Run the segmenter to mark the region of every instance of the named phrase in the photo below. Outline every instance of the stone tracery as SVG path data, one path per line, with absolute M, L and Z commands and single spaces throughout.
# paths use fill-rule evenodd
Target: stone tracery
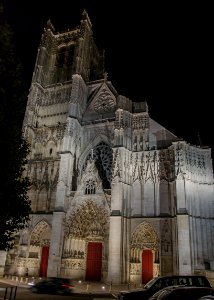
M 95 162 L 95 164 L 98 170 L 98 172 L 103 184 L 103 188 L 110 188 L 111 178 L 111 174 L 112 163 L 113 157 L 111 148 L 105 143 L 103 142 L 101 142 L 93 148 L 93 158 Z M 87 157 L 85 165 L 83 166 L 83 170 L 85 170 L 88 159 L 89 161 L 92 157 L 92 153 L 90 152 Z

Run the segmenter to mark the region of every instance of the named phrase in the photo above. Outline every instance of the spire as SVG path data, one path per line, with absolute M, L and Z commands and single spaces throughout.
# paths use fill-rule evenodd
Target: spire
M 202 146 L 202 142 L 201 137 L 199 131 L 198 134 L 198 143 L 200 147 Z
M 92 27 L 92 24 L 89 17 L 87 12 L 86 9 L 84 9 L 82 15 L 82 20 L 88 21 L 86 22 L 88 23 L 90 28 Z
M 50 19 L 50 17 L 48 21 L 47 22 L 46 27 L 47 31 L 49 29 L 54 32 L 55 32 L 55 29 Z

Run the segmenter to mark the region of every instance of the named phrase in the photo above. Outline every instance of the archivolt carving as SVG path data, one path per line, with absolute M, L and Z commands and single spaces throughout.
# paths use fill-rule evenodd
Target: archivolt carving
M 108 212 L 101 206 L 94 202 L 93 200 L 89 199 L 82 205 L 77 207 L 72 213 L 67 222 L 66 230 L 66 236 L 70 236 L 78 238 L 85 238 L 89 236 L 100 236 L 104 237 L 107 233 L 108 224 L 109 216 Z
M 40 245 L 42 241 L 41 242 L 43 235 L 44 237 L 45 232 L 49 231 L 50 230 L 50 226 L 44 221 L 42 221 L 38 223 L 35 227 L 33 231 L 31 236 L 31 240 L 30 244 L 33 245 Z M 48 240 L 46 237 L 45 239 L 45 243 L 46 245 L 48 244 Z
M 134 232 L 132 236 L 131 245 L 132 248 L 141 248 L 139 249 L 148 248 L 155 250 L 157 250 L 158 246 L 158 241 L 157 234 L 151 225 L 147 222 L 144 222 L 138 226 Z

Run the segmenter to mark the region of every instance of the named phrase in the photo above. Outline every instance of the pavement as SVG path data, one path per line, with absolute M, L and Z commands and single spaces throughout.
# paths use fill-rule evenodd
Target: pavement
M 125 290 L 131 290 L 137 287 L 136 285 L 120 284 L 121 285 L 113 284 L 109 284 L 98 282 L 90 282 L 73 280 L 74 288 L 74 294 L 92 294 L 101 295 L 105 297 L 106 298 L 113 299 L 117 299 L 117 296 L 120 291 Z M 5 277 L 0 277 L 0 286 L 7 285 L 14 285 L 18 287 L 29 288 L 32 283 L 38 279 L 39 278 L 29 277 L 7 276 L 3 276 Z

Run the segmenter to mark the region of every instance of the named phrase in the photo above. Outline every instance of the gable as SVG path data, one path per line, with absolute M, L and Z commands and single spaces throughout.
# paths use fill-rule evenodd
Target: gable
M 87 107 L 83 116 L 83 121 L 92 121 L 102 119 L 111 118 L 115 117 L 115 112 L 117 105 L 116 97 L 107 84 L 105 82 L 95 90 L 92 95 L 91 98 L 88 103 Z

